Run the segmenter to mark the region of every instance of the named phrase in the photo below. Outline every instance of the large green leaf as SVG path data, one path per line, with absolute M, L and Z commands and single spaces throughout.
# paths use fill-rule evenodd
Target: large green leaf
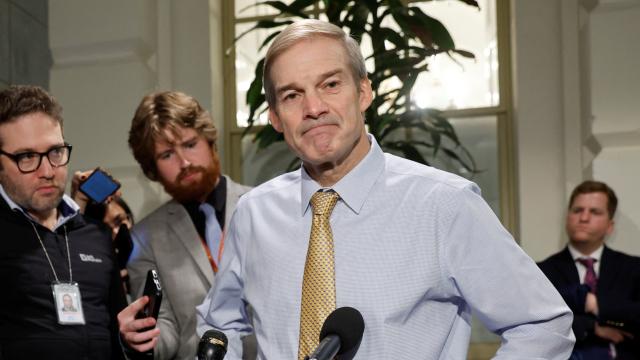
M 448 31 L 440 21 L 427 15 L 419 7 L 411 7 L 410 9 L 413 16 L 408 16 L 408 20 L 410 24 L 410 28 L 415 35 L 419 38 L 424 45 L 428 47 L 434 45 L 440 49 L 450 50 L 455 48 L 454 42 Z
M 344 17 L 341 23 L 341 25 L 349 28 L 351 36 L 359 41 L 362 39 L 362 35 L 366 32 L 367 19 L 370 13 L 366 5 L 362 3 L 356 2 L 349 10 Z
M 254 117 L 255 113 L 265 101 L 265 96 L 262 92 L 263 84 L 263 79 L 262 75 L 264 63 L 264 59 L 261 59 L 256 66 L 254 79 L 251 84 L 246 94 L 246 103 L 249 104 L 249 114 L 247 122 L 250 126 L 244 131 L 246 132 L 254 122 Z
M 297 0 L 288 5 L 281 1 L 261 1 L 254 4 L 249 5 L 240 10 L 240 13 L 252 7 L 269 6 L 281 12 L 279 13 L 283 15 L 287 14 L 295 16 L 306 17 L 306 16 L 303 12 L 304 9 L 312 5 L 318 1 L 316 0 Z
M 478 8 L 480 11 L 480 7 L 477 1 L 475 0 L 458 0 L 468 5 Z

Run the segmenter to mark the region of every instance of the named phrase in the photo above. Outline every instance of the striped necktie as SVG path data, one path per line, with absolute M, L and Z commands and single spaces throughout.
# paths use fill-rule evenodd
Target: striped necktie
M 589 286 L 592 293 L 596 294 L 597 286 L 597 277 L 595 272 L 594 263 L 598 260 L 588 257 L 590 258 L 580 258 L 576 260 L 586 267 L 586 272 L 585 277 L 583 283 Z

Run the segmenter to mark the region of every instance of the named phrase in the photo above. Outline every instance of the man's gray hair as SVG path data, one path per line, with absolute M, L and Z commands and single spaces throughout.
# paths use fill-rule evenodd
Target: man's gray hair
M 351 72 L 356 84 L 367 77 L 367 72 L 364 60 L 359 44 L 339 27 L 327 22 L 315 19 L 304 19 L 295 22 L 286 27 L 273 41 L 266 54 L 263 72 L 263 81 L 266 99 L 268 104 L 271 108 L 275 109 L 276 101 L 275 89 L 271 73 L 271 69 L 276 58 L 285 51 L 299 42 L 304 40 L 308 40 L 322 36 L 338 40 L 344 47 L 348 55 Z

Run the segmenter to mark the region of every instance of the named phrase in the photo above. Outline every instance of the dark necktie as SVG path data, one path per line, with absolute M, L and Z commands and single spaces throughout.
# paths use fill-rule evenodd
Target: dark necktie
M 586 267 L 586 272 L 584 280 L 584 284 L 590 287 L 592 293 L 596 294 L 597 284 L 597 278 L 594 267 L 594 263 L 598 260 L 591 258 L 580 258 L 576 260 Z

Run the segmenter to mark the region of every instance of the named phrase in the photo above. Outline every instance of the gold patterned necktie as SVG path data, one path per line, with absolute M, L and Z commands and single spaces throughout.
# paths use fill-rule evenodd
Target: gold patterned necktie
M 317 192 L 312 196 L 311 203 L 313 214 L 311 231 L 303 279 L 300 324 L 300 335 L 298 359 L 301 360 L 318 346 L 321 328 L 326 318 L 336 307 L 334 258 L 333 239 L 329 219 L 332 211 L 339 197 L 337 193 L 330 191 L 328 192 Z

